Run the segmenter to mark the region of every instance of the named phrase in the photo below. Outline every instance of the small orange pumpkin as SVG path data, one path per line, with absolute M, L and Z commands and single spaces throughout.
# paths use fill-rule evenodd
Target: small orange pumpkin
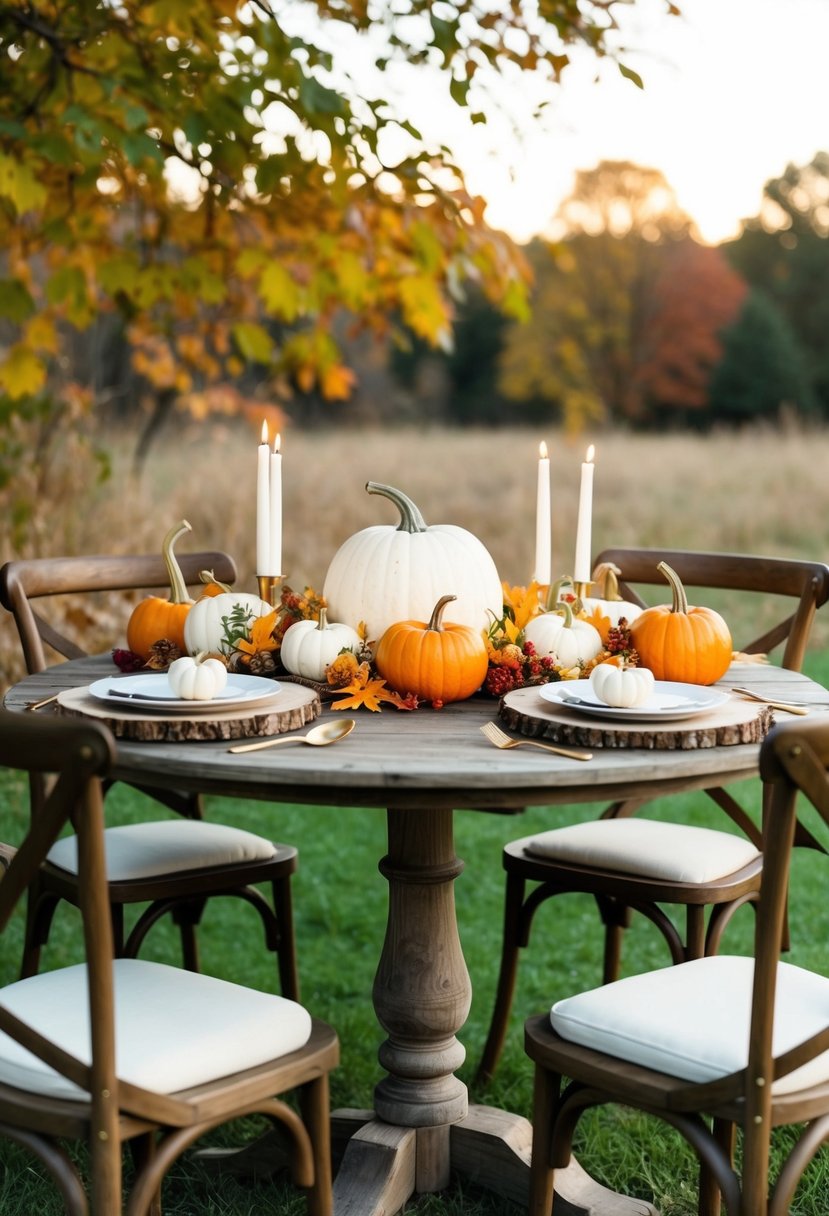
M 707 685 L 712 684 L 724 674 L 731 662 L 733 645 L 729 628 L 720 614 L 706 607 L 689 607 L 685 590 L 677 573 L 663 561 L 656 567 L 667 578 L 672 590 L 672 604 L 646 608 L 630 625 L 631 641 L 639 655 L 640 663 L 652 671 L 656 679 Z
M 184 634 L 184 622 L 193 602 L 188 594 L 184 579 L 174 553 L 175 542 L 184 532 L 193 530 L 187 520 L 183 520 L 166 534 L 162 546 L 162 551 L 170 583 L 170 597 L 148 596 L 136 605 L 127 624 L 127 647 L 146 661 L 150 658 L 152 645 L 164 638 L 178 646 L 182 654 L 186 653 Z
M 374 661 L 378 673 L 392 689 L 404 695 L 412 693 L 425 700 L 447 702 L 462 700 L 472 695 L 481 685 L 487 673 L 488 655 L 482 631 L 466 625 L 441 622 L 447 604 L 456 599 L 455 595 L 446 595 L 439 599 L 428 623 L 412 620 L 397 622 L 387 628 L 377 644 Z

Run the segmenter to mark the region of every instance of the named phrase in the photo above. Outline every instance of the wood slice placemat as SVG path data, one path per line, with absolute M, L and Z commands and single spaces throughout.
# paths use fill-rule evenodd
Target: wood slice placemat
M 510 729 L 531 737 L 548 739 L 553 742 L 595 748 L 629 748 L 655 750 L 694 750 L 718 746 L 757 743 L 765 737 L 774 721 L 773 712 L 769 707 L 735 699 L 697 716 L 669 723 L 606 721 L 580 714 L 578 710 L 546 701 L 535 686 L 506 693 L 500 702 L 499 716 Z
M 225 740 L 270 736 L 294 730 L 315 719 L 321 711 L 320 698 L 314 690 L 291 683 L 281 683 L 274 700 L 245 709 L 240 707 L 198 713 L 191 716 L 158 712 L 150 714 L 146 709 L 113 706 L 91 696 L 84 687 L 63 690 L 57 698 L 58 711 L 65 714 L 92 718 L 105 722 L 116 738 L 139 741 Z

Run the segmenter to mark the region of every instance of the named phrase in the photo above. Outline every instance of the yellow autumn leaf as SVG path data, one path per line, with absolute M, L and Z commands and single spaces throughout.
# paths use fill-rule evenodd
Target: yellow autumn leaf
M 260 277 L 259 294 L 269 311 L 287 322 L 295 321 L 301 310 L 301 296 L 296 282 L 280 263 L 274 260 L 265 267 Z
M 54 321 L 43 313 L 39 313 L 34 316 L 26 323 L 24 332 L 27 344 L 33 349 L 52 354 L 58 350 L 58 336 Z
M 0 154 L 0 195 L 10 200 L 19 215 L 38 208 L 44 205 L 48 197 L 47 189 L 36 177 L 31 168 L 10 156 Z
M 0 365 L 0 386 L 14 401 L 42 390 L 46 380 L 46 370 L 44 364 L 28 347 L 18 344 L 12 348 L 7 357 Z
M 432 278 L 425 275 L 411 275 L 401 281 L 399 290 L 404 320 L 417 335 L 433 343 L 438 342 L 444 332 L 449 329 L 451 320 L 448 308 L 436 281 Z

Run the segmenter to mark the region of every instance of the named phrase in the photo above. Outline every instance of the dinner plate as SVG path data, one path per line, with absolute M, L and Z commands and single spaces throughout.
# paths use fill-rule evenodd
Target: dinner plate
M 135 709 L 195 714 L 250 706 L 272 699 L 280 690 L 279 684 L 270 678 L 229 673 L 223 690 L 210 700 L 190 700 L 177 697 L 172 693 L 166 672 L 118 676 L 98 680 L 89 685 L 87 691 L 94 699 Z
M 631 707 L 613 707 L 599 700 L 588 678 L 545 684 L 538 689 L 543 699 L 555 704 L 563 704 L 577 712 L 596 717 L 629 721 L 668 721 L 685 719 L 704 713 L 727 702 L 730 696 L 721 689 L 679 682 L 656 681 L 653 694 L 645 703 Z

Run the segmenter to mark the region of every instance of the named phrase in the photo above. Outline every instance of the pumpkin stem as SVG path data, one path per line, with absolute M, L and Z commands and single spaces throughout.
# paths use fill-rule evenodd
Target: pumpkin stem
M 375 482 L 369 480 L 365 487 L 368 493 L 380 495 L 388 498 L 393 502 L 400 512 L 401 520 L 396 530 L 409 533 L 418 533 L 427 531 L 425 520 L 419 509 L 410 498 L 396 488 Z
M 457 595 L 451 594 L 440 598 L 432 612 L 429 622 L 426 629 L 440 632 L 442 629 L 442 619 L 445 608 L 448 603 L 457 599 Z
M 327 612 L 327 608 L 323 604 L 319 611 L 319 615 L 317 629 L 321 631 L 328 629 Z
M 199 579 L 202 584 L 206 586 L 215 586 L 220 588 L 223 593 L 230 593 L 232 589 L 229 585 L 217 579 L 212 570 L 203 570 L 199 572 Z
M 659 562 L 657 568 L 665 577 L 671 586 L 673 601 L 671 611 L 677 613 L 688 613 L 687 595 L 678 574 L 665 562 Z
M 599 598 L 609 601 L 621 601 L 623 597 L 619 594 L 618 577 L 621 573 L 621 569 L 613 563 L 605 562 L 597 565 L 593 572 L 593 582 L 599 585 L 600 593 Z
M 572 576 L 565 575 L 550 585 L 545 606 L 545 611 L 556 611 L 562 602 L 559 598 L 561 590 L 564 586 L 568 586 L 574 591 L 575 584 Z
M 162 554 L 167 571 L 170 584 L 170 602 L 174 604 L 184 604 L 193 602 L 188 593 L 181 570 L 174 553 L 174 546 L 177 539 L 185 532 L 192 531 L 192 527 L 186 520 L 182 520 L 180 524 L 173 526 L 166 535 L 162 544 Z
M 564 616 L 564 628 L 571 628 L 573 623 L 573 613 L 570 604 L 566 601 L 560 601 L 554 610 L 556 614 Z

